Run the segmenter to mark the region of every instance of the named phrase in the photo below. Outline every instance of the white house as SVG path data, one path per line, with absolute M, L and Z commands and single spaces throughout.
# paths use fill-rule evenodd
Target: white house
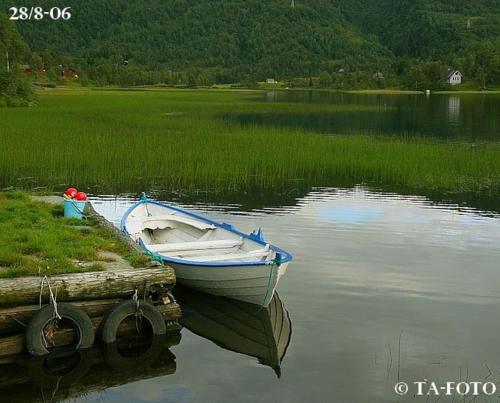
M 462 80 L 462 74 L 457 70 L 450 70 L 450 71 L 447 77 L 447 83 L 454 85 L 461 84 Z
M 275 84 L 278 82 L 273 78 L 268 78 L 266 81 L 267 84 Z

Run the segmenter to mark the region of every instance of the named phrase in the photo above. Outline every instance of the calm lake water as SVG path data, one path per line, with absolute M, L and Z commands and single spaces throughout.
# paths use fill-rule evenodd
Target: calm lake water
M 80 369 L 67 378 L 41 379 L 33 374 L 35 362 L 0 366 L 0 401 L 145 402 L 385 402 L 405 400 L 436 401 L 439 396 L 414 397 L 417 390 L 413 382 L 428 380 L 437 383 L 469 381 L 500 383 L 500 213 L 500 201 L 486 204 L 478 199 L 474 204 L 483 210 L 432 201 L 422 196 L 407 196 L 357 187 L 353 188 L 318 188 L 269 196 L 258 193 L 227 196 L 218 194 L 160 194 L 159 200 L 171 201 L 214 219 L 231 223 L 247 233 L 262 226 L 267 239 L 291 252 L 295 257 L 278 287 L 279 296 L 270 310 L 258 310 L 221 299 L 176 291 L 184 311 L 182 335 L 162 339 L 155 366 L 123 368 L 106 360 L 112 353 L 92 351 L 82 362 L 93 361 L 93 366 L 75 366 Z M 272 112 L 221 116 L 244 124 L 307 128 L 327 135 L 341 133 L 393 134 L 399 136 L 425 135 L 471 141 L 500 140 L 500 95 L 369 95 L 300 91 L 269 91 L 264 98 L 269 102 L 330 103 L 376 107 L 370 111 L 289 114 Z M 117 224 L 127 207 L 136 201 L 130 197 L 98 195 L 91 198 L 96 210 Z M 399 397 L 393 389 L 398 381 L 410 383 L 408 395 Z M 272 346 L 277 327 L 281 344 Z M 94 193 L 106 192 L 106 184 Z M 482 397 L 476 401 L 498 401 Z M 113 190 L 129 192 L 133 189 Z
M 385 402 L 402 400 L 393 390 L 398 380 L 410 383 L 426 379 L 441 385 L 448 381 L 500 382 L 500 247 L 500 216 L 450 205 L 437 205 L 421 197 L 408 197 L 355 188 L 351 189 L 316 189 L 296 200 L 295 206 L 261 208 L 248 211 L 237 205 L 181 205 L 220 221 L 230 222 L 247 232 L 262 226 L 268 239 L 293 253 L 295 258 L 278 287 L 284 317 L 290 319 L 292 332 L 284 351 L 280 371 L 264 360 L 258 361 L 247 339 L 259 338 L 244 326 L 230 327 L 240 320 L 232 303 L 200 298 L 197 305 L 217 306 L 216 312 L 196 312 L 196 302 L 191 301 L 185 309 L 186 322 L 180 339 L 167 345 L 163 372 L 137 370 L 137 374 L 118 382 L 115 376 L 103 376 L 99 387 L 83 387 L 72 401 L 83 402 L 105 401 L 110 402 L 304 402 Z M 102 196 L 93 198 L 94 208 L 116 223 L 133 199 Z M 255 313 L 256 328 L 277 319 L 264 311 Z M 65 396 L 63 386 L 44 390 L 46 402 L 55 390 L 55 400 Z M 42 400 L 41 389 L 31 385 L 30 397 Z M 414 387 L 403 400 L 414 400 Z
M 492 140 L 500 140 L 500 94 L 432 94 L 428 96 L 421 94 L 364 94 L 318 91 L 281 90 L 283 91 L 268 91 L 259 101 L 266 100 L 271 103 L 281 102 L 344 105 L 354 107 L 347 111 L 291 113 L 281 112 L 249 113 L 223 116 L 224 118 L 237 121 L 245 125 L 263 125 L 279 127 L 310 129 L 326 134 L 365 134 L 411 136 L 428 136 L 432 137 L 465 139 L 469 141 Z M 374 107 L 366 111 L 367 106 Z

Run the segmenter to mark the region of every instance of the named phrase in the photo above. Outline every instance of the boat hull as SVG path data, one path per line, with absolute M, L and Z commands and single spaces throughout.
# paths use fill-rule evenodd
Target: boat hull
M 175 270 L 178 283 L 209 294 L 226 297 L 262 306 L 268 306 L 274 294 L 278 281 L 285 272 L 289 262 L 293 259 L 292 255 L 278 247 L 265 241 L 261 230 L 247 234 L 240 232 L 230 224 L 217 222 L 180 208 L 145 199 L 130 207 L 124 215 L 121 222 L 121 230 L 141 246 L 145 251 Z
M 164 262 L 174 268 L 178 283 L 196 290 L 213 295 L 221 296 L 263 306 L 268 306 L 274 295 L 276 287 L 281 277 L 285 273 L 288 263 L 278 265 L 220 266 L 215 266 L 202 268 L 194 265 L 181 265 L 170 262 Z

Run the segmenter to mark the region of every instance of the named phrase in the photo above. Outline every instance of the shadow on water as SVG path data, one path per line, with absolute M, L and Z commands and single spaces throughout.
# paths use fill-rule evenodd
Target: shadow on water
M 57 351 L 45 357 L 36 358 L 14 357 L 0 360 L 0 390 L 1 400 L 10 402 L 59 401 L 69 399 L 76 399 L 91 393 L 103 391 L 109 388 L 127 384 L 138 381 L 174 374 L 176 370 L 175 355 L 168 349 L 180 343 L 180 333 L 171 335 L 144 340 L 135 339 L 108 345 L 103 345 L 92 349 L 76 351 Z
M 279 296 L 275 294 L 268 307 L 264 308 L 243 302 L 206 294 L 183 287 L 177 286 L 173 292 L 181 306 L 183 313 L 181 324 L 192 332 L 213 342 L 224 349 L 257 358 L 261 364 L 272 368 L 279 378 L 281 375 L 281 365 L 291 340 L 292 332 L 292 326 L 289 314 Z

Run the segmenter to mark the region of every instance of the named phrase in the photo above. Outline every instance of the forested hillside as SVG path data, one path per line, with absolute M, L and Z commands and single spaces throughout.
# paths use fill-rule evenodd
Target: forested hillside
M 500 85 L 500 0 L 477 0 L 473 1 L 453 0 L 343 0 L 338 2 L 343 14 L 349 22 L 360 29 L 364 35 L 374 35 L 381 44 L 392 53 L 393 59 L 390 71 L 393 76 L 399 77 L 399 82 L 410 89 L 417 80 L 422 84 L 419 89 L 439 86 L 436 77 L 442 77 L 447 68 L 460 68 L 466 82 L 474 82 L 478 89 Z
M 31 100 L 32 92 L 28 81 L 20 75 L 19 68 L 19 63 L 23 60 L 28 60 L 31 56 L 29 48 L 19 34 L 14 24 L 4 15 L 0 14 L 0 106 L 9 105 L 22 105 L 27 103 Z
M 375 34 L 379 41 L 396 56 L 432 58 L 442 58 L 446 56 L 452 56 L 485 40 L 495 40 L 500 38 L 500 0 L 477 0 L 473 1 L 455 0 L 346 0 L 338 2 L 345 16 L 352 24 L 359 27 L 366 34 Z
M 462 69 L 466 77 L 485 86 L 500 82 L 500 0 L 376 0 L 166 0 L 86 0 L 24 1 L 23 6 L 71 7 L 72 17 L 69 21 L 17 21 L 18 28 L 34 52 L 40 55 L 45 66 L 58 65 L 72 66 L 82 72 L 85 79 L 100 83 L 134 84 L 157 82 L 207 85 L 216 82 L 254 82 L 270 77 L 284 79 L 305 78 L 309 84 L 326 86 L 413 85 L 415 75 L 422 79 L 416 85 L 434 85 L 435 77 L 441 77 L 449 67 Z M 12 2 L 0 0 L 0 11 L 7 12 Z M 309 77 L 321 77 L 315 82 Z

